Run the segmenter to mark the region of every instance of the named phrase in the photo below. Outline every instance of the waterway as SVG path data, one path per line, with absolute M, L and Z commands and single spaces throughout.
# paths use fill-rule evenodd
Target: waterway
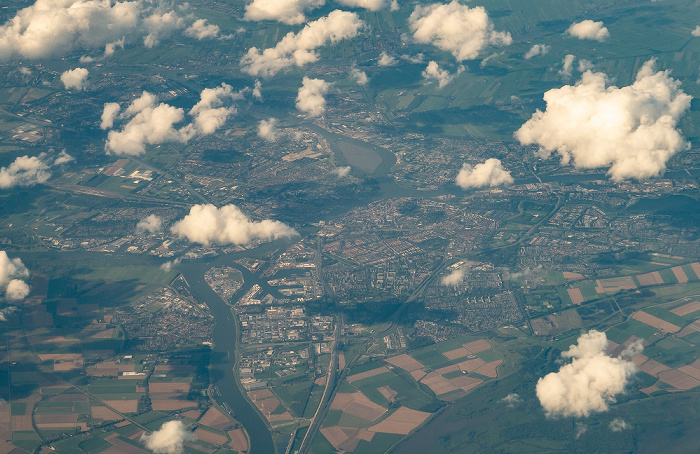
M 212 267 L 226 265 L 240 269 L 246 283 L 234 297 L 235 301 L 256 283 L 266 292 L 281 297 L 276 289 L 234 261 L 240 258 L 254 256 L 273 251 L 284 245 L 282 241 L 265 244 L 253 250 L 207 258 L 183 261 L 176 269 L 185 277 L 195 298 L 207 304 L 216 320 L 213 336 L 214 345 L 210 370 L 211 384 L 218 390 L 212 395 L 220 405 L 233 411 L 233 415 L 244 427 L 250 438 L 250 454 L 270 454 L 275 452 L 275 446 L 266 420 L 246 398 L 234 373 L 237 356 L 236 343 L 238 338 L 237 321 L 231 310 L 231 306 L 222 300 L 209 286 L 204 279 L 204 273 Z M 305 125 L 325 138 L 339 162 L 348 164 L 364 172 L 378 182 L 379 190 L 371 197 L 360 199 L 353 203 L 337 207 L 327 218 L 332 219 L 375 200 L 399 197 L 432 197 L 451 193 L 457 196 L 466 192 L 456 186 L 429 191 L 420 191 L 400 186 L 388 175 L 397 158 L 385 148 L 329 131 L 310 123 Z M 541 181 L 568 184 L 609 179 L 602 171 L 580 175 L 554 174 L 539 174 Z M 130 254 L 107 254 L 112 256 L 109 260 L 131 265 L 142 263 L 158 266 L 164 259 Z M 29 266 L 34 259 L 50 260 L 56 253 L 22 253 L 22 258 Z M 61 252 L 62 257 L 74 256 L 74 260 L 81 262 L 88 257 L 106 255 L 101 253 Z M 666 178 L 688 178 L 687 171 L 667 172 Z M 537 183 L 535 176 L 529 178 L 516 180 L 515 184 Z M 699 178 L 699 169 L 688 169 L 694 178 Z M 90 267 L 100 260 L 89 260 Z M 312 222 L 321 219 L 308 219 Z

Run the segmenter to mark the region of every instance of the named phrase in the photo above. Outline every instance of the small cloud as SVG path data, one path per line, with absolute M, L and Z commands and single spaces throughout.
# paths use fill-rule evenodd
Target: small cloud
M 235 93 L 230 85 L 224 83 L 217 88 L 204 88 L 200 94 L 200 101 L 187 112 L 192 121 L 178 129 L 174 126 L 186 120 L 184 109 L 164 103 L 158 103 L 154 95 L 144 91 L 141 96 L 130 103 L 122 113 L 118 103 L 105 103 L 101 119 L 101 128 L 107 130 L 113 128 L 116 120 L 121 120 L 125 122 L 120 130 L 109 130 L 105 148 L 107 152 L 119 155 L 139 155 L 144 153 L 147 144 L 153 145 L 168 142 L 187 142 L 194 137 L 212 134 L 224 125 L 228 118 L 236 113 L 236 108 L 232 106 L 233 101 L 241 98 L 244 91 Z
M 136 235 L 152 234 L 156 234 L 161 232 L 163 222 L 161 218 L 155 214 L 151 214 L 137 223 L 136 230 Z
M 465 163 L 456 178 L 456 184 L 464 189 L 471 188 L 492 187 L 512 184 L 514 181 L 509 171 L 504 169 L 500 160 L 495 158 L 491 158 L 482 163 L 478 164 L 473 167 Z
M 304 77 L 302 87 L 299 88 L 296 100 L 296 107 L 299 111 L 307 114 L 313 117 L 322 115 L 325 111 L 326 100 L 324 96 L 328 92 L 330 85 L 329 83 L 321 79 L 315 79 Z
M 30 288 L 28 284 L 22 280 L 17 279 L 13 279 L 7 285 L 5 297 L 9 300 L 15 301 L 24 299 L 28 296 L 30 292 Z
M 630 424 L 624 420 L 619 418 L 616 418 L 611 421 L 609 427 L 612 432 L 621 432 L 625 430 L 627 430 L 631 428 Z
M 458 75 L 464 70 L 464 66 L 460 66 L 456 75 L 449 74 L 449 71 L 439 68 L 438 64 L 434 61 L 430 61 L 427 67 L 422 73 L 423 78 L 426 80 L 435 79 L 438 83 L 438 87 L 442 88 L 448 84 Z
M 456 286 L 460 284 L 464 279 L 465 275 L 465 271 L 459 268 L 452 271 L 452 272 L 442 277 L 441 284 L 445 286 Z
M 478 6 L 471 8 L 455 0 L 450 3 L 446 4 L 437 3 L 425 6 L 417 5 L 409 18 L 409 25 L 415 41 L 424 44 L 430 43 L 442 50 L 450 52 L 459 61 L 475 59 L 485 49 L 493 45 L 510 45 L 513 39 L 509 33 L 496 31 L 484 7 Z
M 380 57 L 377 63 L 379 66 L 384 67 L 393 66 L 397 64 L 397 59 L 389 55 L 384 51 L 382 51 L 380 55 Z
M 256 80 L 254 84 L 254 86 L 252 90 L 252 94 L 254 98 L 262 102 L 261 84 L 260 80 Z
M 146 447 L 154 453 L 159 454 L 182 454 L 184 449 L 184 442 L 190 440 L 195 440 L 196 438 L 194 434 L 188 430 L 182 422 L 178 420 L 174 420 L 163 423 L 160 429 L 148 435 L 142 434 L 141 441 L 145 443 Z
M 505 403 L 508 408 L 513 408 L 517 405 L 523 402 L 522 401 L 521 397 L 516 393 L 512 393 L 505 396 L 502 400 L 501 398 L 501 402 Z
M 66 89 L 72 89 L 81 90 L 84 88 L 86 80 L 88 76 L 88 70 L 85 68 L 78 68 L 66 71 L 61 74 L 60 78 Z
M 30 289 L 25 281 L 29 276 L 29 271 L 19 258 L 11 259 L 5 251 L 0 251 L 0 290 L 4 290 L 5 296 L 8 300 L 19 300 L 27 297 Z
M 273 20 L 290 25 L 303 24 L 306 20 L 305 12 L 313 10 L 324 5 L 326 0 L 254 0 L 245 6 L 244 20 L 252 21 Z
M 274 142 L 278 140 L 280 134 L 277 128 L 278 119 L 273 118 L 268 119 L 270 120 L 261 120 L 258 126 L 258 136 L 263 139 L 269 142 Z
M 550 46 L 542 44 L 535 44 L 524 54 L 524 58 L 527 60 L 539 55 L 544 55 L 548 53 L 550 49 Z
M 185 35 L 199 40 L 210 38 L 215 38 L 219 36 L 220 30 L 217 25 L 209 24 L 206 19 L 198 19 L 191 25 L 185 30 Z
M 697 25 L 695 29 L 691 31 L 691 35 L 695 37 L 700 37 L 700 25 Z
M 608 29 L 604 27 L 602 21 L 596 22 L 589 20 L 585 20 L 580 22 L 572 24 L 567 31 L 570 35 L 578 38 L 579 39 L 587 39 L 596 40 L 602 42 L 610 36 Z
M 18 307 L 14 306 L 9 306 L 2 309 L 0 309 L 0 321 L 5 322 L 7 322 L 7 317 L 17 311 L 18 311 Z M 4 401 L 0 399 L 0 403 L 1 405 Z
M 299 33 L 290 32 L 274 47 L 261 51 L 253 46 L 240 60 L 244 72 L 252 76 L 267 77 L 273 76 L 283 69 L 295 66 L 300 67 L 318 60 L 316 49 L 329 43 L 335 44 L 339 41 L 356 37 L 364 24 L 356 13 L 338 10 L 334 10 L 326 16 L 308 23 Z
M 166 272 L 170 272 L 174 266 L 178 266 L 181 262 L 183 258 L 175 258 L 177 259 L 163 263 L 160 267 L 160 269 Z
M 362 71 L 355 66 L 353 65 L 350 72 L 350 76 L 358 83 L 356 84 L 363 86 L 367 84 L 369 79 L 368 78 L 367 74 L 363 71 Z
M 571 54 L 567 54 L 562 62 L 562 69 L 558 73 L 566 80 L 570 79 L 572 75 L 573 65 L 575 58 L 575 56 Z
M 578 68 L 579 72 L 583 73 L 583 72 L 592 70 L 594 67 L 593 63 L 591 61 L 584 59 L 580 59 L 579 62 Z
M 119 48 L 124 49 L 125 43 L 125 37 L 120 38 L 122 39 L 110 43 L 106 43 L 103 57 L 105 57 L 112 56 L 115 52 L 117 48 Z M 82 60 L 83 56 L 82 58 L 81 56 L 81 62 Z M 85 57 L 88 58 L 90 57 Z
M 569 350 L 562 353 L 562 359 L 572 361 L 560 367 L 559 371 L 551 373 L 540 379 L 536 386 L 536 394 L 548 417 L 562 416 L 587 417 L 592 413 L 608 411 L 608 404 L 615 402 L 616 396 L 624 392 L 631 378 L 637 370 L 632 358 L 642 351 L 641 341 L 631 344 L 616 359 L 607 355 L 608 343 L 605 333 L 592 330 L 580 336 L 576 345 L 572 345 Z
M 75 160 L 63 150 L 54 158 L 51 153 L 41 153 L 37 156 L 30 157 L 25 155 L 17 158 L 9 166 L 0 168 L 0 189 L 6 189 L 16 187 L 27 187 L 45 183 L 51 176 L 51 167 L 61 165 Z
M 344 178 L 350 174 L 351 168 L 350 166 L 347 166 L 343 167 L 337 167 L 335 168 L 330 172 L 336 175 L 340 178 Z
M 588 426 L 584 423 L 580 421 L 577 421 L 575 425 L 575 439 L 578 439 L 587 432 L 588 428 Z
M 188 215 L 171 227 L 171 232 L 181 238 L 185 238 L 192 242 L 208 246 L 213 243 L 224 245 L 230 244 L 239 245 L 245 245 L 257 240 L 270 241 L 275 239 L 292 237 L 298 235 L 296 231 L 282 222 L 272 220 L 252 221 L 235 205 L 228 205 L 218 208 L 210 204 L 192 206 Z
M 584 72 L 578 83 L 547 91 L 543 96 L 547 106 L 544 112 L 537 110 L 533 115 L 514 135 L 522 145 L 536 144 L 540 146 L 539 156 L 546 157 L 555 151 L 559 153 L 562 165 L 573 163 L 574 167 L 587 169 L 609 167 L 608 173 L 614 181 L 620 181 L 629 178 L 648 178 L 661 174 L 673 155 L 689 146 L 676 127 L 680 119 L 690 107 L 691 97 L 683 92 L 680 82 L 670 78 L 670 71 L 655 71 L 655 60 L 649 60 L 640 69 L 633 84 L 623 87 L 609 86 L 607 77 L 604 73 Z
M 418 64 L 423 63 L 424 61 L 424 55 L 423 53 L 419 53 L 415 55 L 414 56 L 405 54 L 400 56 L 402 57 L 400 58 L 411 63 Z
M 393 8 L 395 2 L 398 8 L 398 3 L 394 0 L 391 2 L 388 0 L 336 0 L 341 4 L 349 7 L 362 8 L 375 12 L 389 7 Z

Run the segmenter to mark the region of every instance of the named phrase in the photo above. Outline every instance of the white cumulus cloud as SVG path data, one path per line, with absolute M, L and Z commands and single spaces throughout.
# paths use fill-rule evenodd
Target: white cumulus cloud
M 324 96 L 328 92 L 330 85 L 329 83 L 321 79 L 315 79 L 304 77 L 302 87 L 299 88 L 296 100 L 296 107 L 299 111 L 307 114 L 311 116 L 321 116 L 325 111 L 325 107 L 326 101 Z
M 224 83 L 220 87 L 203 89 L 200 95 L 200 100 L 188 113 L 193 121 L 179 129 L 174 126 L 184 121 L 185 117 L 184 110 L 164 103 L 158 103 L 154 95 L 144 91 L 140 97 L 131 102 L 123 112 L 117 103 L 105 103 L 101 119 L 101 129 L 110 129 L 105 147 L 108 152 L 121 155 L 139 155 L 144 153 L 146 144 L 158 144 L 168 142 L 186 142 L 197 135 L 209 135 L 219 129 L 236 110 L 231 104 L 235 100 L 240 98 L 240 92 L 234 92 L 231 86 Z M 125 122 L 119 130 L 112 130 L 117 119 Z
M 66 71 L 62 73 L 60 77 L 61 81 L 66 89 L 71 89 L 82 90 L 89 73 L 88 69 L 84 68 L 74 68 L 76 69 Z
M 695 29 L 691 31 L 691 35 L 695 37 L 700 37 L 700 25 L 697 25 Z
M 133 42 L 142 38 L 145 46 L 150 47 L 158 43 L 160 39 L 188 26 L 188 21 L 173 10 L 169 9 L 165 2 L 145 0 L 125 1 L 99 0 L 36 0 L 35 3 L 18 11 L 15 16 L 0 27 L 0 60 L 6 60 L 16 56 L 33 59 L 56 55 L 63 55 L 75 49 L 97 49 L 105 47 L 105 53 L 109 55 L 109 45 L 121 43 L 123 48 L 124 38 Z
M 551 373 L 539 379 L 536 388 L 536 394 L 548 417 L 560 416 L 586 417 L 593 413 L 607 411 L 608 405 L 615 402 L 616 396 L 624 392 L 629 381 L 637 369 L 631 358 L 642 351 L 641 341 L 632 344 L 618 357 L 614 358 L 607 355 L 608 343 L 605 333 L 592 330 L 580 336 L 576 345 L 572 345 L 569 350 L 562 353 L 562 358 L 572 361 L 560 367 L 559 371 Z
M 448 84 L 458 75 L 464 70 L 463 66 L 460 67 L 456 75 L 450 74 L 448 70 L 440 69 L 438 64 L 434 61 L 430 61 L 427 67 L 422 73 L 423 78 L 427 80 L 433 79 L 438 82 L 438 87 L 442 88 Z
M 578 168 L 592 168 L 609 167 L 608 173 L 613 180 L 619 181 L 628 178 L 645 178 L 662 174 L 670 157 L 689 146 L 676 126 L 681 116 L 689 109 L 691 97 L 682 91 L 680 82 L 671 78 L 668 71 L 656 71 L 653 59 L 643 65 L 632 85 L 623 87 L 607 86 L 607 77 L 604 73 L 585 72 L 579 82 L 572 86 L 568 85 L 547 91 L 544 96 L 547 106 L 544 112 L 538 110 L 515 134 L 521 144 L 538 144 L 542 155 L 546 157 L 555 150 L 561 155 L 563 166 L 571 162 Z
M 392 56 L 388 55 L 385 51 L 382 51 L 378 60 L 377 63 L 379 66 L 384 67 L 393 66 L 397 64 L 397 59 Z
M 596 40 L 602 42 L 610 36 L 608 29 L 604 26 L 602 21 L 597 22 L 590 20 L 586 20 L 572 24 L 566 32 L 573 36 L 582 39 L 587 39 Z
M 269 142 L 274 142 L 278 140 L 280 133 L 277 128 L 277 119 L 273 118 L 268 119 L 270 120 L 261 120 L 258 126 L 258 136 L 263 139 Z
M 442 277 L 441 281 L 442 285 L 447 286 L 456 286 L 461 283 L 464 279 L 465 275 L 465 271 L 461 268 L 457 268 L 452 271 L 448 274 Z
M 627 430 L 631 428 L 630 424 L 624 420 L 619 418 L 616 418 L 610 423 L 609 427 L 612 432 L 622 432 L 623 430 Z
M 142 219 L 137 223 L 136 230 L 136 235 L 142 235 L 147 233 L 152 234 L 159 233 L 162 229 L 163 222 L 161 218 L 154 214 L 152 214 Z
M 186 216 L 171 227 L 171 232 L 181 238 L 185 238 L 192 242 L 205 245 L 216 244 L 227 244 L 244 245 L 256 240 L 262 240 L 267 241 L 280 238 L 291 237 L 297 235 L 296 231 L 282 222 L 272 220 L 252 221 L 235 205 L 228 205 L 218 208 L 210 204 L 194 205 Z
M 171 261 L 168 261 L 164 263 L 160 266 L 160 269 L 166 272 L 170 272 L 174 266 L 178 266 L 181 262 L 183 258 L 177 258 Z
M 355 66 L 353 65 L 351 68 L 350 72 L 350 76 L 356 81 L 358 85 L 364 86 L 368 83 L 369 79 L 366 73 Z
M 17 311 L 19 307 L 13 306 L 9 306 L 2 309 L 0 309 L 0 321 L 5 322 L 7 321 L 7 316 Z
M 544 55 L 549 52 L 550 46 L 542 44 L 535 44 L 524 54 L 524 58 L 527 60 L 539 55 Z
M 575 56 L 571 54 L 567 54 L 562 61 L 562 69 L 557 72 L 565 79 L 570 79 L 572 75 L 573 68 L 573 64 L 575 60 Z
M 49 153 L 42 153 L 37 156 L 22 156 L 15 159 L 9 166 L 0 168 L 0 189 L 6 189 L 14 187 L 27 187 L 45 183 L 51 176 L 51 167 L 67 163 L 74 159 L 63 150 L 55 158 Z
M 289 32 L 276 46 L 262 51 L 253 46 L 242 58 L 241 63 L 243 71 L 254 76 L 269 77 L 286 68 L 293 66 L 301 67 L 318 60 L 318 55 L 314 50 L 329 43 L 334 44 L 341 40 L 355 37 L 364 25 L 356 13 L 338 10 L 334 10 L 326 16 L 309 23 L 298 33 Z
M 29 287 L 25 281 L 29 276 L 29 271 L 19 258 L 10 259 L 5 251 L 0 251 L 0 290 L 5 291 L 5 298 L 12 300 L 17 300 L 25 298 L 29 293 Z
M 336 175 L 340 178 L 344 178 L 350 174 L 351 168 L 350 166 L 345 166 L 341 167 L 337 167 L 335 168 L 330 172 Z
M 489 158 L 483 163 L 478 164 L 473 167 L 467 164 L 463 165 L 455 180 L 457 185 L 465 189 L 469 188 L 492 187 L 512 184 L 514 181 L 509 171 L 504 169 L 500 160 L 495 158 Z
M 425 44 L 430 43 L 442 50 L 450 52 L 459 61 L 468 60 L 477 58 L 480 52 L 491 45 L 511 45 L 512 39 L 509 33 L 496 31 L 485 9 L 479 6 L 471 8 L 455 0 L 447 4 L 438 3 L 425 6 L 417 5 L 409 18 L 409 24 L 413 33 L 413 37 L 417 42 Z
M 325 0 L 254 0 L 245 7 L 244 20 L 254 21 L 273 20 L 285 23 L 291 25 L 304 23 L 307 20 L 304 13 L 325 5 Z
M 184 447 L 184 442 L 188 440 L 193 440 L 197 438 L 186 428 L 182 421 L 176 420 L 163 423 L 160 429 L 148 435 L 143 434 L 140 441 L 144 442 L 147 448 L 157 454 L 182 454 Z
M 190 37 L 200 40 L 208 38 L 216 38 L 220 35 L 220 30 L 217 25 L 209 24 L 206 19 L 198 19 L 193 23 L 185 30 L 185 34 Z

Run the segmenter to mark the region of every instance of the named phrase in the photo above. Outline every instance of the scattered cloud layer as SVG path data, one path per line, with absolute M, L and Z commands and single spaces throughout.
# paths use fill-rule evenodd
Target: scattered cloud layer
M 107 55 L 119 42 L 123 48 L 124 38 L 130 41 L 142 40 L 146 47 L 157 45 L 162 38 L 172 35 L 176 31 L 184 29 L 188 35 L 200 39 L 218 35 L 218 27 L 198 21 L 189 25 L 191 19 L 183 17 L 177 12 L 169 8 L 165 2 L 141 0 L 132 1 L 82 0 L 37 0 L 34 4 L 18 11 L 14 17 L 0 27 L 0 61 L 16 57 L 36 59 L 56 55 L 64 55 L 76 49 L 96 49 L 104 47 Z
M 196 439 L 195 435 L 186 428 L 182 421 L 176 420 L 164 422 L 159 430 L 153 432 L 149 435 L 144 434 L 140 440 L 145 443 L 146 447 L 154 453 L 159 454 L 181 454 L 184 449 L 184 442 L 188 440 L 192 440 Z
M 426 68 L 422 73 L 423 78 L 428 81 L 432 79 L 436 80 L 438 83 L 438 87 L 442 88 L 451 82 L 456 76 L 460 74 L 464 71 L 464 67 L 461 65 L 456 74 L 450 74 L 448 70 L 440 69 L 438 64 L 434 61 L 430 61 Z
M 329 43 L 334 44 L 341 40 L 355 37 L 364 25 L 356 13 L 338 10 L 334 10 L 329 15 L 309 23 L 298 33 L 289 32 L 276 46 L 262 51 L 253 46 L 242 58 L 241 63 L 243 71 L 254 76 L 269 77 L 288 67 L 296 66 L 300 67 L 318 60 L 316 49 Z
M 447 286 L 456 286 L 461 283 L 464 279 L 465 275 L 465 271 L 461 268 L 457 268 L 452 271 L 448 274 L 442 277 L 441 281 L 442 285 Z
M 471 188 L 492 187 L 512 184 L 514 181 L 509 171 L 504 169 L 500 160 L 495 158 L 489 158 L 483 163 L 478 164 L 473 167 L 467 164 L 464 164 L 456 178 L 456 184 L 464 189 Z
M 171 232 L 181 238 L 185 238 L 192 242 L 205 245 L 216 244 L 226 244 L 245 245 L 257 240 L 269 241 L 280 238 L 291 237 L 298 234 L 295 230 L 281 222 L 272 220 L 252 221 L 235 205 L 228 205 L 218 208 L 211 204 L 194 205 L 186 216 L 171 227 Z
M 455 0 L 448 4 L 437 3 L 425 6 L 417 5 L 409 18 L 409 24 L 415 40 L 420 43 L 426 44 L 430 43 L 442 50 L 450 52 L 459 61 L 468 60 L 477 58 L 480 52 L 491 45 L 509 45 L 512 41 L 511 35 L 507 32 L 500 32 L 496 31 L 485 9 L 479 6 L 471 8 Z
M 543 158 L 555 151 L 559 152 L 563 166 L 570 163 L 579 168 L 592 168 L 609 167 L 608 173 L 613 180 L 619 181 L 628 178 L 645 178 L 662 174 L 670 157 L 688 146 L 676 126 L 682 115 L 689 109 L 691 97 L 682 91 L 680 82 L 671 78 L 668 71 L 655 71 L 654 60 L 649 60 L 640 69 L 633 84 L 625 87 L 607 86 L 607 77 L 604 73 L 585 72 L 579 82 L 572 86 L 568 85 L 547 91 L 544 96 L 547 106 L 544 112 L 538 110 L 515 134 L 521 144 L 538 144 Z
M 637 370 L 632 358 L 642 350 L 641 341 L 630 344 L 619 357 L 614 358 L 607 355 L 608 342 L 605 333 L 592 330 L 580 336 L 576 345 L 571 346 L 568 351 L 562 352 L 562 358 L 572 361 L 560 367 L 559 371 L 550 373 L 538 381 L 536 388 L 537 396 L 548 417 L 561 416 L 586 417 L 593 413 L 607 411 L 609 403 L 614 403 L 616 396 L 623 393 L 630 379 Z
M 151 234 L 155 234 L 161 232 L 163 222 L 161 218 L 155 214 L 151 214 L 137 223 L 136 230 L 136 235 Z
M 272 20 L 285 23 L 289 25 L 300 24 L 306 21 L 305 13 L 322 6 L 325 4 L 325 0 L 254 0 L 245 7 L 244 20 L 253 21 Z
M 304 77 L 302 87 L 299 88 L 296 100 L 296 107 L 299 111 L 307 114 L 310 116 L 321 116 L 325 111 L 325 107 L 326 101 L 324 96 L 328 92 L 330 85 L 329 83 L 321 79 L 315 79 Z
M 265 140 L 269 142 L 274 142 L 278 140 L 280 133 L 277 127 L 278 120 L 274 118 L 270 118 L 269 120 L 261 120 L 258 126 L 258 136 Z
M 29 271 L 19 258 L 10 259 L 5 251 L 0 251 L 0 290 L 4 292 L 4 297 L 9 300 L 18 300 L 26 298 L 29 295 L 30 289 L 29 285 L 24 281 L 29 277 Z
M 61 74 L 60 78 L 66 89 L 72 89 L 81 90 L 84 88 L 86 80 L 88 76 L 89 71 L 85 68 L 74 68 L 76 69 L 66 71 Z
M 51 176 L 50 167 L 58 166 L 73 161 L 73 158 L 64 151 L 62 151 L 55 157 L 50 153 L 42 153 L 37 156 L 28 157 L 27 155 L 16 158 L 9 166 L 0 168 L 0 189 L 6 189 L 14 187 L 27 187 L 45 183 Z
M 105 147 L 108 153 L 123 155 L 139 155 L 144 153 L 146 144 L 158 144 L 168 142 L 186 142 L 198 135 L 209 135 L 222 127 L 228 118 L 236 113 L 236 109 L 231 105 L 233 101 L 241 98 L 243 92 L 234 92 L 231 86 L 224 83 L 220 87 L 203 89 L 200 95 L 200 101 L 187 112 L 193 121 L 179 128 L 175 126 L 185 120 L 185 110 L 163 103 L 158 103 L 154 95 L 144 91 L 140 97 L 131 102 L 122 113 L 120 104 L 114 103 L 105 104 L 101 118 L 101 128 L 105 130 L 113 129 L 116 120 L 121 120 L 122 125 L 120 130 L 110 130 Z
M 544 55 L 548 53 L 550 49 L 550 46 L 542 44 L 535 44 L 524 54 L 524 58 L 527 60 L 539 55 Z
M 579 39 L 587 39 L 596 40 L 602 42 L 610 36 L 608 29 L 604 26 L 602 21 L 595 22 L 591 20 L 585 20 L 580 22 L 572 24 L 567 31 L 570 35 L 578 38 Z

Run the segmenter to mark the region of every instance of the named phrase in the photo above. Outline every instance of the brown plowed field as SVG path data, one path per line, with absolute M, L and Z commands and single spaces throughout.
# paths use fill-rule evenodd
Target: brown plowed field
M 428 413 L 410 409 L 406 407 L 401 407 L 384 420 L 376 425 L 372 426 L 367 430 L 374 432 L 400 434 L 404 435 L 409 433 L 414 429 L 421 425 L 432 413 Z

